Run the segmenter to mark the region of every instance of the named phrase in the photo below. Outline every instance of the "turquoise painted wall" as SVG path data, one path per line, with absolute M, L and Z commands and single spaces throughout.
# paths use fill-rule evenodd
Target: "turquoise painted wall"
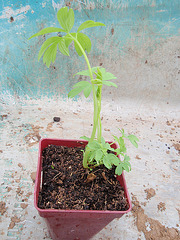
M 52 26 L 59 26 L 56 18 L 56 14 L 59 8 L 66 5 L 71 5 L 75 12 L 76 23 L 75 28 L 84 21 L 90 19 L 105 23 L 107 27 L 95 28 L 91 30 L 86 30 L 87 35 L 92 39 L 92 51 L 90 57 L 92 65 L 98 65 L 102 63 L 102 56 L 109 59 L 110 62 L 116 61 L 119 55 L 128 55 L 129 45 L 133 44 L 137 49 L 141 49 L 142 45 L 149 43 L 152 39 L 153 44 L 147 44 L 145 56 L 152 54 L 156 49 L 160 41 L 178 35 L 178 30 L 180 23 L 180 5 L 179 0 L 175 0 L 171 1 L 167 0 L 120 0 L 96 0 L 82 1 L 78 0 L 74 1 L 40 0 L 39 1 L 31 0 L 17 1 L 19 0 L 2 0 L 0 8 L 0 31 L 1 35 L 0 62 L 0 88 L 1 96 L 9 96 L 39 99 L 43 96 L 54 97 L 63 96 L 65 97 L 77 79 L 72 78 L 72 75 L 78 71 L 86 68 L 83 58 L 79 58 L 73 50 L 71 52 L 71 58 L 58 54 L 56 61 L 49 69 L 42 63 L 42 59 L 38 64 L 37 58 L 39 49 L 46 37 L 42 36 L 28 41 L 28 37 L 45 27 Z

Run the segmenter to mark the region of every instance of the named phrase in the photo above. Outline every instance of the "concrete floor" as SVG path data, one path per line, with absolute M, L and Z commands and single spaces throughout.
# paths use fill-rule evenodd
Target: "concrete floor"
M 126 240 L 163 239 L 179 239 L 178 230 L 180 230 L 179 220 L 180 216 L 180 197 L 179 190 L 180 178 L 178 174 L 180 173 L 180 114 L 179 109 L 175 106 L 163 103 L 146 105 L 133 101 L 129 102 L 124 101 L 121 106 L 113 102 L 103 102 L 102 116 L 103 132 L 104 137 L 108 140 L 112 139 L 111 134 L 118 134 L 118 128 L 124 128 L 126 132 L 134 134 L 140 138 L 139 148 L 137 150 L 130 144 L 128 152 L 131 157 L 132 171 L 125 174 L 129 191 L 133 205 L 133 209 L 129 214 L 125 215 L 120 219 L 116 219 L 100 232 L 91 240 L 106 239 Z M 0 175 L 1 179 L 0 192 L 1 192 L 0 239 L 8 240 L 13 239 L 24 240 L 31 239 L 35 240 L 50 239 L 45 222 L 38 214 L 33 204 L 34 177 L 32 173 L 36 172 L 38 149 L 38 142 L 40 138 L 47 137 L 76 139 L 83 135 L 89 136 L 91 131 L 92 115 L 92 103 L 83 101 L 73 102 L 54 101 L 45 99 L 41 100 L 31 100 L 20 102 L 9 99 L 9 105 L 2 104 L 2 109 L 0 117 L 0 146 L 1 166 Z M 52 122 L 55 116 L 60 117 L 61 121 L 58 123 Z

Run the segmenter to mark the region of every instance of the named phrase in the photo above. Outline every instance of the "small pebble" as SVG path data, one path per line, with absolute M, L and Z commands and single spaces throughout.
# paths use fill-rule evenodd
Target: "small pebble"
M 60 117 L 55 117 L 53 118 L 54 122 L 60 122 Z

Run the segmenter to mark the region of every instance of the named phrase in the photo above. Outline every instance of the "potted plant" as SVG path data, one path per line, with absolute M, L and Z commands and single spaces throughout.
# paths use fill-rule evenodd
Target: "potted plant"
M 90 53 L 91 47 L 91 41 L 87 35 L 81 32 L 85 29 L 100 26 L 106 26 L 102 23 L 89 20 L 81 24 L 76 32 L 71 31 L 74 25 L 74 10 L 63 7 L 57 12 L 57 19 L 62 28 L 49 27 L 44 29 L 30 37 L 29 39 L 49 33 L 58 32 L 64 33 L 62 37 L 54 36 L 49 38 L 43 43 L 39 52 L 38 61 L 43 55 L 43 62 L 48 66 L 55 61 L 56 57 L 57 49 L 63 54 L 69 56 L 69 46 L 73 41 L 75 50 L 79 56 L 84 56 L 88 69 L 77 73 L 75 75 L 87 76 L 90 80 L 77 82 L 67 96 L 72 98 L 83 91 L 85 97 L 88 98 L 92 91 L 94 108 L 92 135 L 89 138 L 85 136 L 81 137 L 82 140 L 44 139 L 40 140 L 37 173 L 35 187 L 35 206 L 41 216 L 45 218 L 51 235 L 53 239 L 88 239 L 99 231 L 113 219 L 119 217 L 131 210 L 131 204 L 123 172 L 124 170 L 128 172 L 131 170 L 130 159 L 126 152 L 125 139 L 128 139 L 136 148 L 138 139 L 135 135 L 126 135 L 123 129 L 119 129 L 121 137 L 113 136 L 114 142 L 106 142 L 102 135 L 101 114 L 101 103 L 102 89 L 103 85 L 117 87 L 117 85 L 110 80 L 117 78 L 111 73 L 106 71 L 106 69 L 101 67 L 91 67 L 88 57 L 86 53 Z M 43 170 L 43 177 L 40 176 Z M 98 185 L 101 182 L 103 186 Z

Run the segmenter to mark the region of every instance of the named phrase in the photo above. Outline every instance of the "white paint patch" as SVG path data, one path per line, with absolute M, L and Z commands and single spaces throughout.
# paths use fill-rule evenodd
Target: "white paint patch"
M 43 8 L 45 8 L 46 4 L 46 2 L 43 2 L 42 5 Z
M 64 3 L 64 0 L 60 3 L 57 3 L 53 0 L 52 1 L 52 7 L 55 9 L 53 10 L 57 9 L 58 10 L 63 7 Z
M 5 7 L 3 11 L 1 17 L 0 15 L 0 19 L 5 19 L 5 18 L 9 19 L 12 15 L 13 17 L 19 15 L 18 17 L 24 15 L 22 14 L 26 14 L 28 10 L 32 9 L 31 8 L 30 5 L 26 5 L 28 6 L 24 6 L 19 9 L 15 10 L 14 10 L 10 7 Z
M 152 230 L 150 227 L 151 226 L 149 222 L 147 222 L 145 223 L 146 229 L 148 232 Z

